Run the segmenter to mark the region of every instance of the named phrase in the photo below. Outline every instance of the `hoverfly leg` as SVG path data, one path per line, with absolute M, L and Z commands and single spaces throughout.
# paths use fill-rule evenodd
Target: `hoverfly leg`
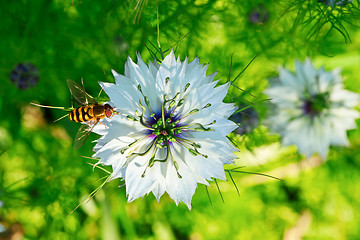
M 101 93 L 103 89 L 101 88 L 97 97 L 97 100 L 101 99 L 100 98 Z
M 74 104 L 75 100 L 72 96 L 71 98 L 71 108 L 74 108 Z
M 55 120 L 54 122 L 56 122 L 70 115 L 68 114 L 65 115 Z
M 101 94 L 103 89 L 101 88 L 97 97 L 98 100 L 100 98 L 100 94 Z M 105 70 L 103 70 L 105 78 L 106 80 L 106 74 Z
M 107 126 L 103 123 L 102 123 L 100 119 L 98 120 L 99 124 L 106 126 L 105 127 L 106 130 L 107 128 Z

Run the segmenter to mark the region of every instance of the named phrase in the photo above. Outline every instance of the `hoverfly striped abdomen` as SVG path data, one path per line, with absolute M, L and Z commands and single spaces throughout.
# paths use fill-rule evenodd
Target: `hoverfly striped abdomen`
M 93 108 L 98 105 L 87 105 L 89 106 L 85 106 L 79 107 L 71 111 L 69 115 L 70 120 L 77 122 L 85 122 L 93 119 L 97 117 L 94 114 Z

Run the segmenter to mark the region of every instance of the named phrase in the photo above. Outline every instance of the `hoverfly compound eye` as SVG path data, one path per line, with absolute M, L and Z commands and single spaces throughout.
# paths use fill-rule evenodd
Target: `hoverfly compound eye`
M 113 111 L 113 107 L 110 106 L 112 105 L 106 104 L 104 106 L 106 111 Z
M 105 104 L 105 115 L 108 119 L 109 118 L 111 117 L 113 113 L 113 109 L 109 104 Z

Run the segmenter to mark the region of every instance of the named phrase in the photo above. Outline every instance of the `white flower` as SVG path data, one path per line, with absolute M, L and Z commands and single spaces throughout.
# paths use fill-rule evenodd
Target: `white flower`
M 110 103 L 119 114 L 115 115 L 110 119 L 106 119 L 102 122 L 106 127 L 100 125 L 96 126 L 95 132 L 102 135 L 94 148 L 94 157 L 99 159 L 98 163 L 112 166 L 113 171 L 111 179 L 119 178 L 124 179 L 129 202 L 152 192 L 158 201 L 166 191 L 176 204 L 180 201 L 184 202 L 191 210 L 191 199 L 199 182 L 206 185 L 214 178 L 226 180 L 223 164 L 232 164 L 236 148 L 232 146 L 226 136 L 238 126 L 227 118 L 236 110 L 233 104 L 222 103 L 230 83 L 215 87 L 219 81 L 213 81 L 215 74 L 206 76 L 207 66 L 200 65 L 198 58 L 189 63 L 187 57 L 183 63 L 175 57 L 172 50 L 160 65 L 156 62 L 150 62 L 147 66 L 138 54 L 138 64 L 134 63 L 130 57 L 125 64 L 125 77 L 113 71 L 116 84 L 100 82 L 101 86 L 110 98 Z
M 268 88 L 265 92 L 272 100 L 276 107 L 272 116 L 268 119 L 268 123 L 273 131 L 280 133 L 283 136 L 282 141 L 283 145 L 288 145 L 295 144 L 300 152 L 310 156 L 315 153 L 319 153 L 325 161 L 330 145 L 348 146 L 347 131 L 349 129 L 356 128 L 355 119 L 360 117 L 358 112 L 352 108 L 357 105 L 359 99 L 359 95 L 344 89 L 339 69 L 336 69 L 331 72 L 326 72 L 323 68 L 316 70 L 308 58 L 304 63 L 296 62 L 296 75 L 283 68 L 279 69 L 278 83 Z

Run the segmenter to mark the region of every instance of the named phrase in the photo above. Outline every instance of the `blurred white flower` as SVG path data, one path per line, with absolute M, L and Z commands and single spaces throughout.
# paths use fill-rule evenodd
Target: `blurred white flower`
M 318 2 L 325 4 L 331 7 L 334 7 L 335 5 L 338 6 L 343 6 L 347 4 L 352 2 L 354 0 L 318 0 Z
M 0 233 L 7 231 L 6 230 L 5 226 L 0 223 Z M 3 205 L 3 203 L 1 200 L 0 203 L 0 209 Z
M 125 65 L 125 75 L 121 75 L 113 71 L 116 83 L 99 83 L 110 98 L 110 103 L 119 114 L 103 121 L 106 127 L 96 126 L 95 132 L 102 135 L 94 148 L 94 157 L 99 159 L 98 164 L 111 165 L 113 169 L 111 179 L 120 178 L 124 179 L 129 202 L 152 192 L 158 201 L 166 191 L 177 205 L 179 201 L 184 202 L 191 210 L 191 200 L 198 183 L 206 184 L 214 178 L 226 180 L 223 164 L 231 164 L 237 150 L 229 141 L 226 136 L 238 126 L 227 118 L 236 110 L 233 104 L 226 104 L 222 102 L 228 91 L 229 83 L 216 87 L 218 81 L 213 81 L 215 74 L 206 76 L 207 65 L 199 64 L 199 58 L 189 63 L 187 57 L 183 63 L 175 57 L 172 50 L 160 65 L 156 62 L 150 62 L 146 65 L 139 54 L 137 65 L 129 57 Z
M 310 156 L 315 153 L 319 153 L 325 161 L 330 145 L 335 145 L 344 146 L 348 145 L 347 132 L 348 129 L 356 128 L 355 119 L 360 117 L 358 112 L 352 108 L 359 103 L 359 95 L 344 89 L 339 69 L 336 69 L 331 72 L 327 72 L 322 68 L 316 70 L 308 58 L 304 63 L 296 62 L 296 73 L 294 74 L 283 68 L 279 68 L 279 77 L 274 79 L 274 84 L 264 92 L 271 98 L 275 106 L 271 115 L 268 120 L 268 124 L 272 130 L 282 135 L 282 141 L 283 145 L 290 145 L 295 144 L 300 152 Z

